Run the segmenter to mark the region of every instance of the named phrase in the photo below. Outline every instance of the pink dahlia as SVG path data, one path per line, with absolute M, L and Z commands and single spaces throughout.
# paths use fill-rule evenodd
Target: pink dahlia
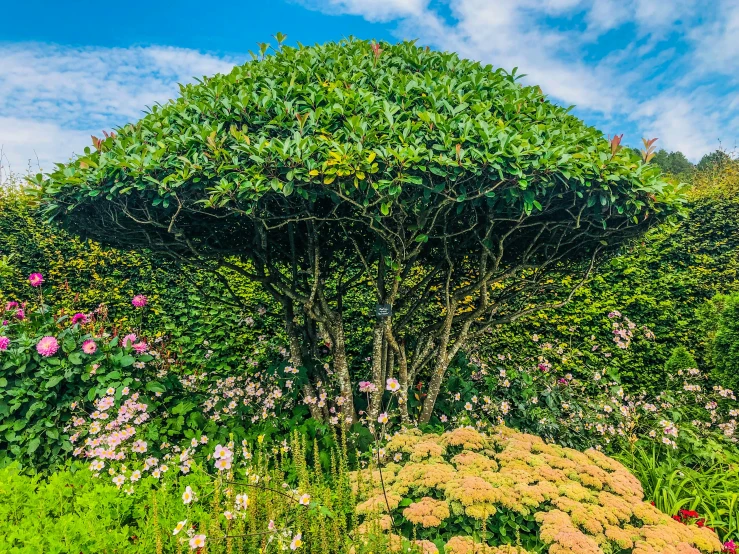
M 22 320 L 25 319 L 25 313 L 23 309 L 18 309 L 15 314 L 15 316 L 18 320 Z
M 57 351 L 59 347 L 58 341 L 55 337 L 49 336 L 45 336 L 38 342 L 36 348 L 39 354 L 45 357 L 49 357 L 54 355 Z
M 4 336 L 0 336 L 0 351 L 6 351 L 8 348 L 10 343 L 10 339 L 9 338 Z
M 137 308 L 141 308 L 147 305 L 147 298 L 143 295 L 135 295 L 132 300 L 132 305 Z
M 41 273 L 33 273 L 29 275 L 28 279 L 31 286 L 35 287 L 39 287 L 43 283 L 44 279 Z
M 139 342 L 133 345 L 133 349 L 136 353 L 141 354 L 145 352 L 148 346 L 146 342 L 142 341 Z
M 6 311 L 10 311 L 15 309 L 18 308 L 18 302 L 14 301 L 10 301 L 6 303 L 5 308 Z
M 86 314 L 81 313 L 77 313 L 72 316 L 71 321 L 72 325 L 76 324 L 80 322 L 84 323 L 88 320 Z
M 90 355 L 95 353 L 97 349 L 97 345 L 94 340 L 90 339 L 88 339 L 83 343 L 82 348 L 83 352 L 86 354 Z
M 124 347 L 129 347 L 133 345 L 137 340 L 137 336 L 135 334 L 131 333 L 124 337 L 122 342 Z

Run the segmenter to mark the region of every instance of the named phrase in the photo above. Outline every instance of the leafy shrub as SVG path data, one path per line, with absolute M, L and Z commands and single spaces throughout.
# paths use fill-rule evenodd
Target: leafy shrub
M 386 464 L 381 472 L 360 471 L 353 475 L 361 499 L 356 512 L 366 516 L 381 514 L 389 515 L 395 529 L 431 542 L 446 552 L 463 553 L 498 551 L 474 546 L 506 544 L 533 552 L 548 548 L 550 553 L 657 552 L 720 552 L 722 547 L 716 534 L 706 528 L 682 525 L 644 501 L 640 483 L 622 464 L 593 449 L 583 452 L 544 443 L 539 437 L 519 433 L 501 426 L 488 436 L 469 428 L 458 428 L 439 436 L 412 430 L 396 434 L 386 445 L 387 454 L 393 461 Z
M 722 295 L 720 299 L 714 300 L 714 304 L 720 304 L 722 308 L 716 322 L 715 335 L 710 345 L 710 350 L 713 363 L 714 377 L 721 385 L 731 388 L 739 387 L 739 373 L 737 369 L 739 362 L 739 292 L 731 295 Z
M 667 449 L 652 445 L 647 447 L 637 446 L 631 454 L 624 454 L 619 457 L 642 483 L 645 493 L 645 497 L 655 503 L 656 507 L 667 514 L 680 517 L 682 511 L 688 511 L 696 514 L 693 519 L 703 519 L 702 524 L 714 529 L 724 541 L 735 540 L 739 537 L 739 458 L 729 450 L 724 450 L 718 455 L 719 459 L 711 462 L 698 462 L 692 457 L 676 454 Z
M 110 387 L 117 390 L 164 392 L 163 386 L 152 379 L 143 382 L 146 364 L 154 360 L 150 347 L 134 335 L 112 337 L 105 328 L 104 312 L 54 316 L 41 295 L 35 304 L 0 301 L 0 429 L 3 439 L 0 443 L 0 461 L 15 460 L 40 468 L 59 463 L 72 449 L 68 428 L 72 425 L 72 409 L 84 400 L 94 398 Z
M 698 364 L 690 352 L 684 346 L 677 346 L 672 352 L 669 359 L 665 363 L 665 372 L 669 375 L 676 375 L 680 371 L 684 371 L 692 368 L 696 368 Z

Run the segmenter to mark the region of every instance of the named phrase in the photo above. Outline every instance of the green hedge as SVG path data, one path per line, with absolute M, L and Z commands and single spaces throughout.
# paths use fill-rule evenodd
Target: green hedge
M 0 192 L 0 257 L 11 255 L 11 275 L 0 279 L 0 297 L 3 301 L 28 299 L 32 291 L 26 277 L 33 272 L 43 273 L 49 296 L 44 299 L 50 305 L 70 313 L 91 311 L 102 303 L 108 307 L 110 319 L 123 328 L 128 328 L 139 321 L 130 300 L 134 294 L 145 294 L 149 301 L 143 327 L 148 335 L 167 334 L 180 362 L 192 368 L 225 373 L 241 367 L 244 357 L 250 356 L 252 346 L 266 329 L 280 329 L 269 314 L 260 317 L 256 309 L 263 305 L 269 307 L 268 298 L 261 294 L 253 283 L 236 280 L 231 285 L 241 291 L 241 296 L 254 299 L 246 306 L 237 308 L 223 303 L 228 297 L 221 286 L 215 286 L 210 275 L 196 271 L 183 271 L 169 260 L 142 253 L 122 251 L 104 247 L 91 241 L 82 241 L 45 223 L 36 213 L 29 198 L 18 192 Z M 253 327 L 246 323 L 247 316 L 254 319 Z
M 509 352 L 522 358 L 537 355 L 531 348 L 530 336 L 537 332 L 543 340 L 577 344 L 587 337 L 606 334 L 610 325 L 607 314 L 614 310 L 620 311 L 640 326 L 647 326 L 657 337 L 653 340 L 636 339 L 627 351 L 612 350 L 611 365 L 618 371 L 623 383 L 633 389 L 646 388 L 653 392 L 661 390 L 665 383 L 664 365 L 675 347 L 681 345 L 693 354 L 702 368 L 712 368 L 712 361 L 707 350 L 708 345 L 697 312 L 706 301 L 718 293 L 739 291 L 739 194 L 711 194 L 701 196 L 692 201 L 687 218 L 674 226 L 665 225 L 652 230 L 638 242 L 631 245 L 603 265 L 588 284 L 579 290 L 574 301 L 559 310 L 543 313 L 500 330 L 480 349 L 488 356 Z

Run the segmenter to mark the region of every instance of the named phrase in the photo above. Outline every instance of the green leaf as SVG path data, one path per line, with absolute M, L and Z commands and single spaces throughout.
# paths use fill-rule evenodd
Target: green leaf
M 54 387 L 61 382 L 64 378 L 63 376 L 53 376 L 48 380 L 46 384 L 46 388 L 49 389 Z
M 35 437 L 28 443 L 27 452 L 28 454 L 32 454 L 37 450 L 40 445 L 40 441 L 41 442 L 39 437 Z

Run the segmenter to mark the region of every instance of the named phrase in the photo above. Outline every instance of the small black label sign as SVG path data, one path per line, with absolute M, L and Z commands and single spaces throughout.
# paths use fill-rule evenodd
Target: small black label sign
M 392 308 L 390 304 L 376 304 L 376 317 L 380 318 L 392 316 Z

